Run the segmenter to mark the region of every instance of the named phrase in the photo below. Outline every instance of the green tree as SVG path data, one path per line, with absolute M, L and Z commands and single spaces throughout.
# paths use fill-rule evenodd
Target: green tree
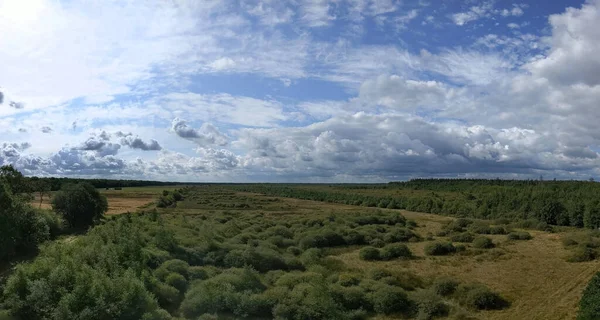
M 101 219 L 108 208 L 108 203 L 106 197 L 102 195 L 89 183 L 82 182 L 74 185 L 66 185 L 52 198 L 52 206 L 54 210 L 62 215 L 70 227 L 79 228 L 84 228 L 92 225 Z

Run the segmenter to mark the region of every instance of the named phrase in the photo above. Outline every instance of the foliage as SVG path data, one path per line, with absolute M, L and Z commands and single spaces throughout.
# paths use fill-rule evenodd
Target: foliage
M 446 277 L 442 277 L 435 280 L 432 287 L 435 293 L 441 296 L 446 296 L 450 295 L 454 293 L 459 284 L 460 283 L 456 280 L 451 278 Z
M 52 199 L 52 206 L 53 210 L 62 215 L 69 226 L 75 228 L 85 228 L 97 223 L 108 209 L 108 203 L 105 196 L 101 195 L 90 183 L 80 183 L 73 185 L 65 185 L 60 191 L 56 193 Z
M 479 236 L 473 240 L 472 245 L 475 248 L 483 249 L 487 249 L 495 247 L 495 246 L 491 239 L 487 237 L 483 236 Z
M 456 250 L 452 243 L 448 242 L 431 242 L 426 245 L 424 249 L 426 254 L 429 255 L 436 256 L 447 255 L 455 252 Z
M 380 251 L 376 248 L 372 247 L 365 247 L 360 250 L 359 255 L 360 259 L 363 260 L 370 261 L 377 260 L 381 259 Z
M 510 240 L 528 240 L 532 239 L 532 237 L 530 233 L 522 231 L 517 231 L 519 232 L 512 232 L 507 235 L 507 238 Z
M 579 303 L 579 310 L 577 316 L 577 320 L 590 320 L 597 319 L 600 315 L 600 273 L 596 273 L 596 274 L 591 280 L 588 284 L 584 291 L 581 299 Z
M 390 260 L 398 258 L 411 258 L 413 255 L 409 248 L 404 244 L 390 244 L 383 247 L 380 251 L 380 256 L 382 260 Z
M 458 286 L 455 293 L 462 304 L 469 308 L 480 310 L 494 310 L 506 308 L 508 306 L 508 302 L 498 294 L 493 292 L 488 288 L 483 285 L 477 284 L 464 284 Z

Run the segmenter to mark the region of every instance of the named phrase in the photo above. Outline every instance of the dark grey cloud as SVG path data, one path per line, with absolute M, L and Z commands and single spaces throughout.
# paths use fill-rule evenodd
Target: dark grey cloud
M 28 131 L 24 128 L 19 128 L 18 131 L 22 133 L 24 133 Z
M 3 104 L 4 100 L 4 95 L 2 91 L 0 91 L 0 104 Z
M 179 118 L 175 118 L 172 122 L 171 130 L 177 134 L 178 136 L 183 138 L 194 142 L 201 146 L 205 146 L 214 145 L 224 146 L 228 144 L 229 139 L 214 126 L 208 123 L 204 123 L 201 128 L 197 130 L 193 128 L 188 126 L 186 121 Z
M 51 127 L 45 126 L 41 128 L 41 131 L 44 133 L 50 133 L 54 130 Z

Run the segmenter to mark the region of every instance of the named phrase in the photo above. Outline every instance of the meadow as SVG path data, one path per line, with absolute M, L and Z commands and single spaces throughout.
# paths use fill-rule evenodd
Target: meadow
M 408 319 L 576 319 L 583 291 L 600 267 L 596 258 L 600 236 L 596 232 L 569 226 L 552 226 L 529 219 L 481 219 L 432 214 L 382 207 L 307 200 L 248 192 L 248 185 L 206 185 L 180 188 L 181 197 L 174 197 L 173 188 L 149 187 L 102 191 L 113 204 L 120 200 L 136 205 L 153 197 L 163 208 L 144 205 L 137 212 L 111 216 L 85 234 L 66 241 L 60 239 L 43 245 L 37 258 L 16 268 L 3 287 L 2 306 L 20 319 L 109 318 L 177 319 Z

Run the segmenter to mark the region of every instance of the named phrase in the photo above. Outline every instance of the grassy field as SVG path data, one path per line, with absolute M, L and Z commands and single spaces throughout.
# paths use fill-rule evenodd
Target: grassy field
M 495 249 L 477 251 L 469 255 L 456 255 L 433 257 L 424 254 L 424 247 L 428 241 L 407 244 L 417 257 L 408 261 L 400 260 L 369 262 L 358 259 L 358 248 L 341 249 L 335 256 L 352 268 L 366 270 L 375 266 L 398 270 L 410 271 L 426 279 L 431 279 L 441 276 L 451 276 L 459 280 L 483 283 L 509 300 L 511 304 L 510 308 L 498 311 L 481 311 L 477 316 L 483 319 L 575 319 L 578 304 L 583 290 L 590 279 L 600 268 L 600 262 L 596 261 L 579 263 L 571 263 L 566 261 L 569 251 L 562 246 L 561 238 L 572 230 L 566 228 L 564 232 L 554 233 L 532 230 L 527 230 L 533 235 L 533 239 L 528 241 L 512 241 L 507 239 L 506 235 L 488 235 L 496 245 Z M 309 216 L 377 211 L 381 209 L 367 208 L 286 198 L 269 197 L 258 194 L 240 192 L 233 195 L 220 195 L 205 191 L 201 200 L 194 203 L 186 201 L 174 210 L 175 214 L 193 215 L 228 210 L 235 210 L 267 212 L 271 215 L 304 215 Z M 414 229 L 421 235 L 436 234 L 444 224 L 455 219 L 450 217 L 406 211 L 382 209 L 383 211 L 400 211 L 406 218 L 414 220 L 418 226 Z M 247 203 L 249 208 L 226 208 L 230 204 L 239 204 Z M 434 236 L 435 240 L 448 238 Z
M 477 248 L 473 243 L 465 242 L 463 251 L 441 256 L 426 255 L 426 248 L 434 241 L 449 241 L 452 234 L 444 235 L 442 231 L 457 220 L 451 217 L 393 209 L 382 209 L 270 196 L 247 192 L 239 192 L 228 186 L 214 185 L 194 188 L 176 207 L 158 209 L 162 225 L 172 231 L 180 248 L 174 252 L 202 252 L 200 258 L 185 258 L 191 265 L 216 266 L 218 271 L 207 271 L 213 275 L 228 271 L 231 252 L 244 252 L 254 245 L 263 252 L 270 252 L 271 257 L 279 255 L 292 271 L 291 265 L 302 264 L 299 268 L 306 273 L 323 273 L 328 282 L 348 274 L 360 276 L 361 289 L 373 270 L 382 269 L 391 271 L 412 299 L 418 301 L 420 293 L 430 291 L 437 278 L 449 277 L 465 285 L 482 284 L 508 301 L 508 306 L 497 310 L 478 310 L 468 306 L 458 296 L 443 297 L 443 303 L 448 306 L 448 319 L 575 319 L 583 289 L 600 268 L 600 261 L 574 263 L 566 261 L 571 252 L 562 244 L 564 238 L 585 232 L 575 228 L 563 227 L 554 232 L 520 229 L 514 225 L 495 225 L 489 221 L 470 219 L 473 226 L 501 227 L 509 231 L 526 231 L 533 237 L 525 241 L 510 240 L 506 234 L 486 234 L 492 241 L 495 247 L 487 249 Z M 409 260 L 404 258 L 373 261 L 364 261 L 359 254 L 366 244 L 321 246 L 324 256 L 317 266 L 307 264 L 305 256 L 311 249 L 302 244 L 306 237 L 327 229 L 346 235 L 349 230 L 377 230 L 379 241 L 396 230 L 408 228 L 415 233 L 418 239 L 400 241 L 409 248 L 413 255 Z M 152 209 L 149 205 L 165 190 L 172 190 L 179 187 L 144 187 L 119 190 L 102 190 L 109 200 L 109 214 L 133 212 L 138 208 Z M 390 217 L 398 212 L 411 222 L 410 226 L 369 224 L 362 226 L 353 222 L 357 217 L 378 216 Z M 277 286 L 275 275 L 278 270 L 268 268 L 260 272 L 261 281 L 270 285 L 268 290 L 258 295 L 266 295 Z M 186 293 L 184 298 L 168 309 L 173 315 L 187 312 L 184 306 L 193 304 L 194 295 Z M 294 233 L 278 240 L 267 233 L 273 228 L 282 226 Z M 407 314 L 377 314 L 370 313 L 373 319 L 405 319 Z M 190 282 L 191 292 L 202 287 L 202 282 Z M 289 246 L 295 247 L 301 253 L 290 255 Z M 143 221 L 148 227 L 155 222 Z M 176 257 L 179 253 L 170 253 Z
M 107 197 L 109 208 L 107 214 L 110 215 L 118 214 L 128 212 L 135 212 L 138 208 L 142 208 L 147 206 L 156 200 L 163 190 L 174 190 L 179 188 L 182 186 L 160 186 L 156 187 L 152 186 L 150 187 L 136 187 L 124 188 L 120 190 L 109 189 L 111 190 L 100 189 L 100 192 Z M 41 208 L 46 209 L 50 209 L 51 207 L 50 198 L 45 195 L 41 204 Z M 38 194 L 35 194 L 35 198 L 30 203 L 35 207 L 40 207 L 40 198 Z

